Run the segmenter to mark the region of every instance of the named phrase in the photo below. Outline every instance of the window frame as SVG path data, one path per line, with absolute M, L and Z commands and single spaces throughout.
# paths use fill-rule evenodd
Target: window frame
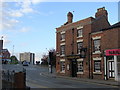
M 65 55 L 65 45 L 61 45 L 60 48 L 60 55 Z
M 94 63 L 94 72 L 101 72 L 101 60 L 95 60 Z M 98 65 L 97 66 L 97 68 L 95 64 L 100 64 L 99 65 L 99 68 Z M 99 62 L 100 63 L 98 63 L 98 62 Z
M 64 72 L 65 74 L 65 61 L 60 61 L 60 72 Z
M 83 49 L 83 42 L 77 42 L 77 54 L 80 54 L 81 52 L 82 47 Z M 78 45 L 79 44 L 81 45 Z M 78 47 L 79 46 L 81 47 Z
M 78 29 L 77 32 L 77 37 L 83 37 L 83 29 Z
M 60 36 L 60 40 L 63 41 L 65 41 L 65 33 L 62 33 Z
M 100 52 L 101 50 L 101 39 L 97 39 L 93 40 L 93 52 Z M 98 41 L 100 42 L 95 42 Z
M 83 61 L 77 61 L 77 72 L 80 73 L 78 72 L 83 72 L 84 70 L 84 68 Z

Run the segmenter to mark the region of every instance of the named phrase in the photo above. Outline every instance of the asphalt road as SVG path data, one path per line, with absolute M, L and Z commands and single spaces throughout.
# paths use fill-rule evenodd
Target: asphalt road
M 48 69 L 47 67 L 43 67 L 34 65 L 25 66 L 19 65 L 2 65 L 2 69 L 5 70 L 9 70 L 22 71 L 24 67 L 26 70 L 26 79 L 27 83 L 26 81 L 27 86 L 31 87 L 32 88 L 110 88 L 108 89 L 113 88 L 118 88 L 117 86 L 113 86 L 100 84 L 88 82 L 84 82 L 76 80 L 65 78 L 53 77 L 48 75 L 42 74 L 45 73 L 47 74 L 48 73 Z M 55 73 L 55 70 L 54 71 Z

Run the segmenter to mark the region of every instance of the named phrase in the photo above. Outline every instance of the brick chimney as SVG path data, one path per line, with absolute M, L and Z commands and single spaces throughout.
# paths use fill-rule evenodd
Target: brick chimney
M 67 17 L 67 21 L 68 23 L 72 23 L 73 19 L 73 14 L 70 12 L 68 12 Z
M 108 21 L 108 14 L 106 9 L 105 11 L 105 7 L 101 7 L 103 8 L 98 8 L 96 14 L 95 13 L 95 18 L 98 18 L 102 16 L 105 16 Z

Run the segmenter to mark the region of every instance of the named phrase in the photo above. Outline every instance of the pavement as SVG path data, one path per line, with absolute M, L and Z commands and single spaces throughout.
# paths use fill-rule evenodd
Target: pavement
M 59 78 L 63 78 L 75 80 L 83 82 L 93 83 L 98 84 L 102 84 L 107 85 L 116 86 L 120 87 L 120 82 L 119 82 L 112 80 L 101 80 L 93 79 L 81 78 L 75 77 L 61 76 L 55 74 L 57 73 L 54 72 L 52 73 L 46 72 L 40 74 L 43 75 L 47 77 Z

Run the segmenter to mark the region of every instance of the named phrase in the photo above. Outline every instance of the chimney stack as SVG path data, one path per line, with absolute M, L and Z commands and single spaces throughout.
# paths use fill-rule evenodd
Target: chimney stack
M 67 17 L 67 21 L 68 23 L 72 23 L 73 19 L 73 14 L 70 12 L 68 12 Z
M 95 13 L 95 18 L 98 18 L 102 16 L 105 16 L 108 21 L 108 14 L 106 9 L 105 11 L 105 7 L 101 7 L 103 8 L 98 8 L 96 14 Z

